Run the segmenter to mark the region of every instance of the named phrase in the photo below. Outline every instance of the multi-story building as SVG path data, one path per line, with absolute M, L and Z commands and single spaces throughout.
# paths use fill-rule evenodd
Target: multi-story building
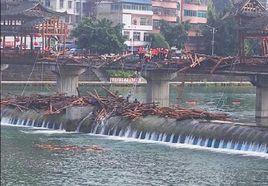
M 152 26 L 152 18 L 153 14 L 151 0 L 119 0 L 117 1 L 105 1 L 101 2 L 97 8 L 97 18 L 106 18 L 111 20 L 115 24 L 119 24 L 117 23 L 123 24 L 123 28 L 122 33 L 126 38 L 125 44 L 129 47 L 130 50 L 133 49 L 135 50 L 137 47 L 142 46 L 149 44 L 149 39 L 150 39 L 149 35 L 152 31 L 153 27 Z
M 187 21 L 192 24 L 203 24 L 207 23 L 207 6 L 204 2 L 204 4 L 200 3 L 200 1 L 196 0 L 182 0 L 182 8 L 183 12 L 182 17 L 182 22 L 186 22 Z
M 191 24 L 191 28 L 188 32 L 188 41 L 186 44 L 186 48 L 189 50 L 197 52 L 203 52 L 204 48 L 203 45 L 204 39 L 200 30 L 200 26 L 201 26 L 207 23 L 207 8 L 206 1 L 194 0 L 182 0 L 181 4 L 182 14 L 181 21 L 183 22 L 187 22 Z
M 163 20 L 167 21 L 171 23 L 174 23 L 181 20 L 180 19 L 181 15 L 180 16 L 181 5 L 180 0 L 152 0 L 153 18 L 153 27 L 154 31 L 158 31 L 160 28 L 160 21 Z
M 77 23 L 81 21 L 82 17 L 89 16 L 89 13 L 88 0 L 42 0 L 43 5 L 47 6 L 46 7 L 58 12 L 67 12 L 67 15 L 64 22 L 69 23 L 70 26 L 74 26 Z

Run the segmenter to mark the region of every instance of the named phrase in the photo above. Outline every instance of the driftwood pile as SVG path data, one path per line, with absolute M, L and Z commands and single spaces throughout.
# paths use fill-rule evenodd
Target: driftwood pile
M 235 56 L 222 57 L 220 56 L 214 56 L 202 54 L 200 54 L 189 52 L 184 52 L 182 56 L 182 58 L 189 62 L 187 66 L 181 69 L 180 72 L 184 72 L 191 68 L 194 68 L 200 65 L 204 62 L 208 62 L 211 64 L 212 68 L 210 69 L 210 73 L 213 74 L 217 68 L 221 65 L 227 65 L 237 63 L 239 62 L 239 57 Z
M 169 107 L 159 107 L 154 103 L 143 103 L 135 102 L 131 103 L 122 97 L 121 97 L 106 89 L 107 93 L 110 94 L 106 97 L 99 96 L 97 92 L 89 94 L 97 101 L 99 105 L 95 120 L 98 122 L 108 118 L 112 116 L 121 116 L 133 120 L 135 120 L 143 116 L 153 115 L 161 117 L 171 118 L 179 120 L 194 119 L 218 120 L 228 120 L 227 115 L 222 113 L 213 113 L 207 112 L 203 110 L 189 109 L 178 107 L 171 108 Z
M 1 107 L 4 106 L 8 106 L 16 108 L 21 111 L 30 110 L 34 110 L 38 112 L 43 111 L 43 114 L 46 115 L 55 114 L 59 114 L 63 112 L 66 108 L 73 106 L 86 106 L 92 103 L 92 98 L 88 97 L 65 96 L 65 94 L 57 94 L 48 96 L 46 95 L 40 95 L 36 94 L 34 95 L 26 96 L 22 96 L 8 97 L 4 99 L 1 99 Z
M 75 151 L 84 152 L 102 152 L 106 150 L 102 147 L 98 145 L 86 146 L 82 146 L 66 145 L 62 146 L 53 144 L 37 144 L 36 146 L 42 149 L 43 149 L 54 152 L 61 152 L 68 151 L 77 152 Z
M 131 102 L 128 101 L 124 98 L 119 96 L 107 89 L 103 88 L 107 92 L 107 96 L 99 96 L 97 91 L 89 93 L 89 96 L 77 97 L 74 96 L 70 97 L 66 96 L 63 94 L 58 94 L 50 96 L 39 95 L 23 96 L 18 96 L 11 98 L 6 98 L 1 100 L 1 106 L 10 106 L 17 109 L 21 111 L 30 110 L 34 110 L 38 112 L 42 112 L 44 115 L 59 114 L 64 112 L 66 108 L 74 106 L 85 106 L 94 105 L 95 109 L 94 113 L 95 119 L 98 122 L 106 119 L 112 116 L 121 116 L 133 120 L 137 119 L 144 116 L 153 115 L 161 117 L 172 118 L 179 120 L 194 119 L 221 120 L 228 120 L 227 115 L 222 113 L 211 113 L 203 110 L 180 108 L 182 107 L 160 107 L 155 103 L 141 103 L 137 101 Z

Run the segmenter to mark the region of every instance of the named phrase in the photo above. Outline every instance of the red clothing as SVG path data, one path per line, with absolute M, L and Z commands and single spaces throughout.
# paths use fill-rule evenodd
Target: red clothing
M 143 47 L 139 47 L 138 50 L 138 54 L 145 54 L 145 51 Z
M 152 49 L 152 54 L 153 56 L 157 56 L 158 54 L 158 50 L 156 49 Z

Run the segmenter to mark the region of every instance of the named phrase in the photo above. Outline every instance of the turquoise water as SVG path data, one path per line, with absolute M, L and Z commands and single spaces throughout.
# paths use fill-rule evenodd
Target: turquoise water
M 199 85 L 186 85 L 185 87 L 175 84 L 170 84 L 170 101 L 171 105 L 180 105 L 184 107 L 191 108 L 201 108 L 210 111 L 220 111 L 228 113 L 235 121 L 248 122 L 255 123 L 255 86 L 223 86 L 219 85 L 217 86 L 211 85 L 207 86 Z M 139 86 L 135 87 L 131 86 L 119 86 L 111 85 L 107 87 L 114 91 L 119 91 L 123 96 L 127 96 L 128 92 L 130 91 L 133 93 L 131 99 L 133 100 L 136 98 L 144 102 L 145 102 L 146 98 L 146 86 Z M 51 94 L 55 91 L 55 87 L 52 85 L 38 86 L 30 85 L 25 88 L 24 95 L 29 95 L 36 92 L 44 94 Z M 12 85 L 2 85 L 2 96 L 6 96 L 9 93 L 20 95 L 24 88 L 24 86 Z M 79 87 L 81 94 L 85 95 L 89 92 L 95 89 L 99 91 L 100 93 L 103 92 L 102 88 L 98 85 L 93 86 L 83 85 Z
M 1 126 L 1 184 L 6 185 L 118 185 L 268 185 L 268 159 L 267 155 L 251 152 L 240 152 L 232 150 L 213 149 L 181 144 L 175 144 L 142 140 L 133 140 L 125 138 L 73 133 L 68 133 L 61 131 L 53 131 L 22 127 Z M 170 100 L 172 104 L 177 104 L 191 108 L 203 108 L 212 111 L 223 111 L 229 113 L 233 119 L 242 122 L 254 122 L 255 88 L 250 86 L 185 86 L 183 93 L 179 92 L 180 87 L 171 85 L 170 94 Z M 61 151 L 63 152 L 51 151 L 38 147 L 39 144 L 50 144 L 63 146 L 68 145 L 82 146 L 87 145 L 98 145 L 104 148 L 104 152 Z M 145 87 L 141 86 L 134 89 L 135 95 L 131 99 L 138 98 L 145 101 Z M 22 87 L 14 86 L 6 86 L 3 92 L 19 93 Z M 123 96 L 133 87 L 124 87 L 112 86 L 111 90 L 119 90 Z M 29 94 L 40 91 L 40 87 L 28 87 L 25 93 Z M 97 87 L 82 86 L 81 90 L 84 94 L 88 91 L 101 88 Z M 42 94 L 50 92 L 42 90 Z
M 232 154 L 227 151 L 223 153 L 206 150 L 194 149 L 182 146 L 173 146 L 161 143 L 142 143 L 137 141 L 119 140 L 102 136 L 95 136 L 87 134 L 75 134 L 46 132 L 25 128 L 1 126 L 1 181 L 3 185 L 218 185 L 222 184 L 227 185 L 264 185 L 268 184 L 268 159 L 262 157 L 237 154 Z M 61 152 L 53 152 L 37 147 L 38 144 L 76 145 L 80 146 L 98 144 L 107 150 L 103 152 L 73 152 L 69 151 Z

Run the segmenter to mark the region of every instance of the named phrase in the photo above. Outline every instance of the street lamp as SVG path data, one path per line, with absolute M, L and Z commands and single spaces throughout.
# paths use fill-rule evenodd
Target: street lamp
M 209 31 L 212 31 L 212 35 L 211 48 L 212 46 L 211 51 L 211 55 L 214 56 L 214 52 L 215 42 L 215 33 L 217 30 L 217 28 L 215 27 L 211 27 L 213 26 L 205 25 L 212 30 Z

